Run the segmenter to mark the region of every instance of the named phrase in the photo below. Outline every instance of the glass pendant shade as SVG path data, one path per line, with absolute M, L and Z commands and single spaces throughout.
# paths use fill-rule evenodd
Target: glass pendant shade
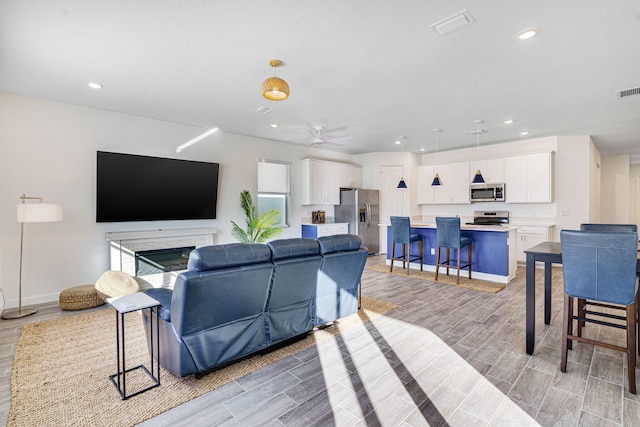
M 397 186 L 398 189 L 406 189 L 408 188 L 402 176 Z
M 485 181 L 482 175 L 480 169 L 476 170 L 476 173 L 472 182 L 473 183 L 484 183 Z
M 431 185 L 432 186 L 441 186 L 442 184 L 439 176 L 438 173 L 436 173 Z

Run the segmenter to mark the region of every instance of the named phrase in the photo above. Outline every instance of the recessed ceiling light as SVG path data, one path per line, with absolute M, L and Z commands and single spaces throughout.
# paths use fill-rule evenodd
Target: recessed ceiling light
M 524 131 L 520 133 L 521 136 L 525 136 L 530 134 L 529 133 L 528 131 Z
M 535 36 L 536 36 L 539 31 L 538 29 L 534 28 L 529 28 L 522 31 L 517 35 L 518 39 L 523 40 L 529 39 Z
M 271 122 L 270 127 L 274 128 L 278 128 L 280 126 L 276 123 L 272 123 Z
M 514 121 L 510 119 L 509 120 L 505 120 L 504 123 L 505 124 L 512 124 Z
M 99 83 L 94 82 L 90 82 L 89 84 L 88 82 L 88 86 L 93 89 L 99 89 L 103 88 L 103 85 Z
M 419 150 L 420 152 L 424 152 L 425 150 L 425 148 L 420 148 Z
M 397 141 L 396 139 L 395 144 L 398 145 L 402 144 L 402 141 L 398 140 Z

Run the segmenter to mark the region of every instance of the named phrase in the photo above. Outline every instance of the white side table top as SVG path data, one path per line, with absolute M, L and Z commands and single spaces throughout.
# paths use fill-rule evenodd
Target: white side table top
M 156 306 L 161 304 L 158 301 L 141 292 L 117 297 L 108 298 L 106 301 L 120 313 L 126 313 Z

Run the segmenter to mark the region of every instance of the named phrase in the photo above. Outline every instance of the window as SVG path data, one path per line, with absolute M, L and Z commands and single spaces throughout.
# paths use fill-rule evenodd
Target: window
M 267 160 L 260 160 L 258 163 L 258 213 L 261 214 L 266 211 L 273 209 L 280 211 L 280 216 L 279 221 L 275 226 L 285 227 L 289 226 L 290 171 L 290 163 Z

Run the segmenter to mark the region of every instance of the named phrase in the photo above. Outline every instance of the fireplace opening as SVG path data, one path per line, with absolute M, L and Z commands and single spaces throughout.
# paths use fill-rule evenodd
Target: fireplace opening
M 186 270 L 190 253 L 196 246 L 188 246 L 190 247 L 170 248 L 160 249 L 140 251 L 135 252 L 135 264 L 136 276 L 154 274 L 182 270 Z

